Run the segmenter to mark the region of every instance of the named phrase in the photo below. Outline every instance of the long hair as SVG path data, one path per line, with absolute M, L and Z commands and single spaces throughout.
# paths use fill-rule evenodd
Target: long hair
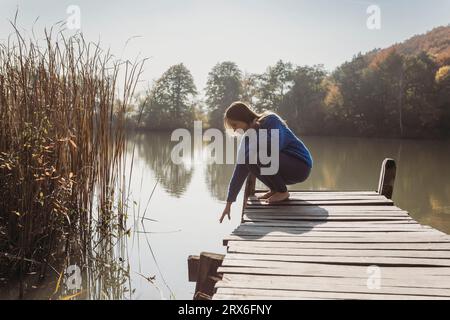
M 256 123 L 258 124 L 267 116 L 274 113 L 270 111 L 265 111 L 261 113 L 258 113 L 253 110 L 245 103 L 240 101 L 236 101 L 231 104 L 226 110 L 224 114 L 224 125 L 225 129 L 232 129 L 232 128 L 229 122 L 231 120 L 244 122 L 250 125 L 256 118 Z

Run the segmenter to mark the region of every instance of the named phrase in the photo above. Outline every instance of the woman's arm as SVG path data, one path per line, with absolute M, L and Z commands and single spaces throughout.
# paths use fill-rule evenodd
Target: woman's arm
M 220 221 L 221 224 L 222 222 L 226 215 L 227 217 L 228 215 L 228 219 L 231 220 L 230 212 L 231 210 L 231 204 L 232 204 L 231 202 L 227 202 L 227 203 L 221 217 L 219 221 Z
M 227 202 L 225 208 L 219 221 L 221 224 L 223 220 L 227 215 L 230 221 L 231 218 L 230 213 L 232 204 L 236 199 L 237 196 L 243 185 L 248 174 L 248 170 L 245 164 L 241 164 L 237 163 L 235 167 L 228 189 Z

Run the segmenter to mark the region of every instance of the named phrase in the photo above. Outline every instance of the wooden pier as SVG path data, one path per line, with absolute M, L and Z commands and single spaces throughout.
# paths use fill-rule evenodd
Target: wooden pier
M 253 176 L 247 179 L 242 216 L 242 222 L 232 234 L 224 239 L 227 250 L 226 256 L 215 256 L 215 267 L 203 274 L 203 281 L 208 281 L 207 292 L 202 291 L 202 284 L 197 282 L 196 298 L 229 299 L 450 299 L 450 236 L 428 226 L 423 226 L 410 217 L 407 212 L 395 206 L 391 199 L 395 176 L 395 163 L 391 158 L 383 161 L 378 191 L 291 191 L 290 199 L 276 205 L 266 205 L 256 197 L 260 191 L 256 190 Z M 198 279 L 200 274 L 192 278 Z

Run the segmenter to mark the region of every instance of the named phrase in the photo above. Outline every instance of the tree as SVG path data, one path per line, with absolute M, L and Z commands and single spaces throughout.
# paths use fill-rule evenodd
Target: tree
M 241 77 L 242 73 L 234 62 L 229 61 L 216 64 L 208 75 L 208 78 L 206 88 L 206 102 L 209 112 L 209 123 L 211 127 L 219 128 L 223 129 L 223 115 L 227 107 L 233 102 L 240 99 L 242 90 Z
M 368 66 L 368 58 L 361 54 L 357 54 L 350 62 L 346 62 L 337 68 L 332 74 L 330 80 L 333 83 L 338 87 L 337 90 L 342 98 L 343 103 L 342 108 L 337 108 L 335 116 L 336 126 L 339 130 L 341 134 L 349 134 L 360 133 L 359 130 L 364 127 L 363 120 L 362 121 L 363 116 L 361 108 L 361 103 L 367 95 L 363 86 L 364 79 L 367 75 L 364 71 Z
M 181 63 L 170 67 L 154 84 L 147 97 L 143 102 L 144 114 L 145 122 L 148 128 L 161 130 L 164 129 L 172 129 L 182 127 L 188 128 L 192 127 L 195 114 L 195 108 L 194 99 L 197 95 L 197 91 L 190 71 Z
M 293 83 L 292 87 L 286 95 L 281 103 L 279 112 L 281 116 L 290 121 L 290 126 L 299 133 L 319 133 L 323 127 L 324 109 L 323 103 L 326 93 L 322 84 L 326 76 L 325 72 L 322 65 L 310 67 L 306 66 L 297 67 L 292 75 Z
M 443 134 L 448 137 L 450 136 L 450 65 L 445 65 L 439 69 L 436 73 L 435 79 L 437 86 L 437 107 L 441 110 L 442 117 L 440 120 L 440 129 Z
M 247 103 L 255 108 L 257 104 L 256 98 L 258 89 L 258 83 L 259 75 L 257 74 L 251 74 L 245 73 L 242 78 L 241 85 L 242 89 L 241 96 L 240 100 L 246 103 Z
M 293 84 L 292 80 L 293 72 L 293 65 L 289 62 L 286 63 L 280 60 L 273 66 L 269 67 L 265 73 L 257 77 L 257 81 L 256 102 L 255 107 L 257 111 L 270 110 L 276 112 L 278 111 L 281 103 L 286 93 L 289 91 Z
M 439 127 L 439 123 L 441 116 L 441 111 L 437 102 L 437 94 L 435 76 L 438 69 L 437 65 L 427 53 L 423 52 L 415 56 L 409 56 L 404 59 L 404 76 L 405 80 L 404 89 L 405 103 L 404 117 L 406 136 L 411 137 L 428 137 L 435 136 Z

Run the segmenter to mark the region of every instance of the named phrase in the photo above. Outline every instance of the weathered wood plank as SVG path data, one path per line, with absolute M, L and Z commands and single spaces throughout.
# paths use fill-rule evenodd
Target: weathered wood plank
M 323 243 L 319 242 L 286 242 L 278 241 L 274 242 L 266 241 L 252 241 L 240 240 L 238 241 L 229 241 L 228 246 L 249 246 L 256 248 L 260 247 L 267 248 L 295 248 L 302 249 L 306 248 L 317 249 L 346 249 L 361 250 L 365 249 L 380 250 L 425 250 L 429 251 L 444 250 L 450 250 L 450 243 L 357 243 L 327 242 Z
M 329 205 L 382 205 L 384 206 L 389 205 L 393 205 L 393 201 L 388 199 L 374 199 L 372 200 L 313 200 L 306 201 L 300 200 L 288 200 L 272 204 L 272 206 L 279 206 L 292 205 L 300 206 Z M 262 206 L 266 206 L 267 202 L 260 200 L 247 200 L 247 207 Z
M 237 274 L 228 274 L 230 273 L 224 275 L 222 280 L 236 282 L 236 281 L 253 282 L 262 282 L 279 283 L 312 284 L 348 285 L 362 285 L 367 287 L 368 283 L 368 278 L 360 278 L 349 276 L 345 277 L 299 276 L 269 275 Z M 450 289 L 450 281 L 442 281 L 442 278 L 429 276 L 424 276 L 420 277 L 400 278 L 393 279 L 391 278 L 380 278 L 380 287 L 402 287 L 425 288 L 431 288 Z
M 351 212 L 319 212 L 321 211 L 313 212 L 294 212 L 296 211 L 288 212 L 266 211 L 257 212 L 251 211 L 246 211 L 244 215 L 251 217 L 262 217 L 266 218 L 271 219 L 279 218 L 280 216 L 295 217 L 352 217 L 368 217 L 372 218 L 381 217 L 390 217 L 411 218 L 407 213 L 403 212 L 391 212 L 385 211 L 381 212 L 357 212 L 359 211 Z
M 322 227 L 319 225 L 312 227 L 295 227 L 287 229 L 278 229 L 277 230 L 278 226 L 261 226 L 265 229 L 260 229 L 267 231 L 281 230 L 285 232 L 290 232 L 297 233 L 301 233 L 313 231 L 318 232 L 337 232 L 341 233 L 346 232 L 369 232 L 381 233 L 388 232 L 392 233 L 401 232 L 418 232 L 425 233 L 430 232 L 430 229 L 411 228 L 401 227 L 380 228 L 366 227 L 349 227 L 345 228 L 341 227 Z M 241 228 L 238 230 L 246 230 L 246 228 Z M 441 234 L 437 230 L 435 234 Z
M 346 217 L 353 218 L 365 217 L 370 218 L 386 217 L 412 219 L 408 214 L 400 212 L 369 212 L 365 213 L 359 212 L 308 212 L 303 213 L 291 212 L 275 212 L 245 212 L 245 216 L 252 217 L 256 217 L 265 218 L 271 220 L 276 220 L 281 217 L 298 218 L 337 218 L 341 217 L 346 218 Z
M 243 211 L 256 210 L 256 212 L 261 212 L 258 210 L 270 210 L 270 209 L 278 211 L 278 212 L 286 210 L 292 210 L 300 212 L 321 211 L 360 211 L 364 212 L 379 211 L 401 211 L 406 212 L 406 211 L 396 206 L 392 205 L 326 205 L 304 206 L 294 206 L 296 205 L 288 206 L 286 205 L 284 206 L 269 204 L 265 205 L 250 206 Z
M 445 251 L 411 250 L 372 250 L 368 249 L 364 250 L 352 249 L 315 249 L 307 248 L 303 249 L 293 248 L 277 248 L 257 247 L 247 246 L 249 247 L 237 246 L 228 246 L 228 253 L 247 253 L 262 254 L 285 255 L 326 256 L 339 256 L 348 257 L 352 256 L 373 257 L 402 257 L 429 258 L 450 259 L 450 250 Z
M 256 221 L 279 220 L 292 220 L 321 221 L 372 221 L 376 220 L 380 221 L 387 220 L 393 220 L 400 221 L 398 220 L 407 221 L 411 221 L 412 219 L 408 217 L 384 216 L 365 216 L 361 215 L 343 216 L 317 216 L 309 215 L 311 216 L 293 215 L 268 215 L 248 214 L 244 214 L 244 222 L 251 221 Z
M 256 222 L 279 221 L 306 222 L 310 222 L 314 223 L 318 225 L 327 222 L 344 222 L 348 223 L 369 222 L 379 222 L 390 221 L 399 223 L 412 221 L 408 218 L 396 217 L 361 217 L 363 216 L 355 217 L 347 217 L 343 216 L 339 217 L 306 217 L 298 216 L 300 217 L 284 216 L 270 218 L 244 215 L 243 222 Z
M 244 214 L 249 217 L 258 217 L 265 218 L 270 220 L 274 220 L 280 217 L 294 217 L 292 218 L 301 217 L 321 218 L 334 217 L 350 217 L 354 218 L 361 217 L 375 218 L 380 217 L 393 217 L 411 219 L 409 215 L 403 212 L 390 212 L 386 211 L 380 212 L 323 212 L 316 211 L 318 212 L 285 212 L 269 211 L 255 212 L 249 211 Z
M 316 194 L 321 195 L 325 194 L 332 195 L 368 195 L 379 196 L 380 194 L 376 191 L 341 191 L 319 190 L 288 190 L 291 194 L 304 195 L 302 194 L 310 195 L 314 195 Z M 266 193 L 269 190 L 256 190 L 255 193 L 256 196 L 260 194 Z
M 340 231 L 322 230 L 320 231 L 312 229 L 291 228 L 263 227 L 244 227 L 240 226 L 231 233 L 234 235 L 242 235 L 285 236 L 287 237 L 300 235 L 306 237 L 355 237 L 362 238 L 385 237 L 410 237 L 408 236 L 424 239 L 432 238 L 436 237 L 450 240 L 450 238 L 438 232 L 431 230 L 421 232 L 413 231 L 405 231 L 400 234 L 392 232 L 381 232 L 383 231 L 369 233 L 365 231 Z
M 235 281 L 222 281 L 224 280 L 216 282 L 216 288 L 237 288 L 256 289 L 279 290 L 311 291 L 326 292 L 365 293 L 371 294 L 375 293 L 380 294 L 411 295 L 442 296 L 450 296 L 450 289 L 442 288 L 432 288 L 400 287 L 395 287 L 383 285 L 378 288 L 372 288 L 368 287 L 367 283 L 354 284 L 334 282 L 312 283 L 304 281 L 299 282 L 291 281 L 279 282 L 274 283 L 271 281 L 247 281 L 243 280 Z
M 320 223 L 309 221 L 297 221 L 269 220 L 267 221 L 245 222 L 241 224 L 242 226 L 283 227 L 325 228 L 339 228 L 340 230 L 361 228 L 384 229 L 390 230 L 389 228 L 397 229 L 399 228 L 403 229 L 426 230 L 433 229 L 428 226 L 424 226 L 417 223 L 399 223 L 395 221 L 355 221 L 350 224 L 345 222 L 333 221 L 328 221 Z
M 240 260 L 228 259 L 224 265 L 217 270 L 221 273 L 236 273 L 240 274 L 247 273 L 257 274 L 278 275 L 309 276 L 350 277 L 368 278 L 368 270 L 367 266 L 359 265 L 344 265 L 338 264 L 312 263 L 300 263 L 273 261 L 251 260 Z M 380 266 L 381 272 L 383 278 L 391 278 L 396 279 L 429 276 L 434 276 L 439 277 L 447 281 L 450 276 L 450 267 L 421 267 L 417 266 L 413 267 L 399 266 Z M 248 271 L 245 271 L 247 267 Z
M 394 224 L 388 224 L 382 225 L 358 223 L 343 223 L 339 224 L 339 222 L 334 223 L 305 223 L 295 221 L 289 225 L 285 223 L 278 224 L 273 222 L 245 222 L 240 226 L 249 228 L 253 227 L 268 228 L 289 228 L 310 230 L 323 231 L 321 230 L 338 231 L 358 231 L 381 232 L 401 232 L 405 231 L 426 232 L 432 230 L 440 234 L 444 234 L 437 230 L 431 228 L 418 225 Z
M 331 201 L 350 200 L 385 200 L 388 202 L 386 197 L 382 195 L 361 195 L 353 194 L 355 195 L 348 194 L 334 195 L 325 193 L 319 194 L 308 194 L 296 193 L 290 192 L 289 200 L 291 201 L 298 200 L 303 201 L 307 201 L 311 200 L 318 201 L 333 200 Z M 257 196 L 250 196 L 248 199 L 251 201 L 258 201 L 261 200 L 257 198 Z
M 318 298 L 317 296 L 316 298 L 310 297 L 282 297 L 273 295 L 269 297 L 268 296 L 248 295 L 244 295 L 222 294 L 218 294 L 216 293 L 213 298 L 212 300 L 313 300 L 311 299 L 318 300 L 334 300 L 332 299 Z M 340 299 L 333 299 L 336 300 L 342 300 Z
M 230 253 L 226 255 L 223 266 L 228 266 L 225 261 L 234 260 L 251 260 L 270 261 L 293 262 L 299 263 L 303 262 L 310 263 L 325 263 L 344 264 L 375 265 L 382 266 L 387 265 L 402 266 L 441 266 L 450 267 L 450 259 L 434 259 L 426 258 L 404 257 L 384 257 L 362 256 L 325 256 L 289 255 L 256 254 L 255 254 Z
M 242 240 L 269 241 L 292 242 L 336 242 L 359 243 L 450 243 L 450 240 L 443 238 L 441 239 L 440 237 L 423 239 L 425 238 L 393 236 L 388 238 L 384 237 L 359 238 L 349 237 L 313 237 L 293 236 L 289 237 L 273 236 L 268 235 L 264 236 L 256 235 L 230 235 L 224 239 L 224 245 L 231 240 Z
M 445 300 L 449 299 L 445 297 L 428 296 L 424 295 L 400 295 L 378 294 L 348 293 L 318 292 L 279 290 L 248 289 L 236 288 L 217 288 L 217 294 L 213 297 L 226 295 L 230 294 L 236 296 L 236 299 L 249 299 L 248 296 L 258 296 L 262 300 L 265 296 L 269 300 L 271 296 L 282 297 L 283 299 L 290 298 L 294 299 L 301 298 L 309 298 L 313 299 L 317 297 L 320 298 L 345 299 L 377 299 L 408 300 L 412 299 L 421 300 L 434 300 L 436 299 Z

